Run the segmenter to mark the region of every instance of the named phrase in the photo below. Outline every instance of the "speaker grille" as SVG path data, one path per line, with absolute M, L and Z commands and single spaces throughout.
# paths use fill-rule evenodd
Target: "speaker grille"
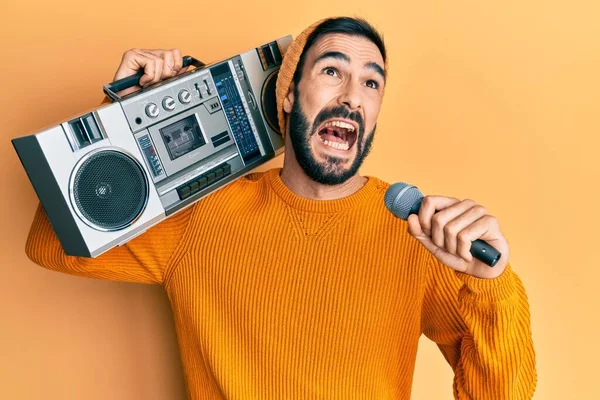
M 122 152 L 114 150 L 103 150 L 90 154 L 78 167 L 72 181 L 72 198 L 84 221 L 93 227 L 102 230 L 118 230 L 126 227 L 136 220 L 143 211 L 147 203 L 149 188 L 145 173 L 137 161 L 130 156 Z

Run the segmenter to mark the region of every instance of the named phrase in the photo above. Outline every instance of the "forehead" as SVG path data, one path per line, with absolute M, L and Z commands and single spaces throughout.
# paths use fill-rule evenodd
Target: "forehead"
M 361 36 L 337 33 L 334 33 L 325 35 L 317 40 L 309 50 L 307 54 L 307 60 L 309 65 L 313 63 L 320 55 L 328 52 L 335 51 L 340 52 L 348 56 L 352 62 L 359 61 L 362 63 L 371 62 L 375 62 L 383 67 L 384 61 L 380 51 L 376 45 L 370 40 Z

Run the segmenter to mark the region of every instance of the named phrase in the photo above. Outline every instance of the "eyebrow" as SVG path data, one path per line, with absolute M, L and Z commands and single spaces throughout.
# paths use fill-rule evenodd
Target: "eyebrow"
M 345 54 L 341 52 L 337 51 L 330 51 L 324 53 L 317 57 L 314 63 L 315 64 L 324 59 L 331 58 L 343 61 L 350 63 L 350 58 Z M 365 65 L 366 68 L 371 69 L 380 75 L 385 83 L 386 79 L 386 75 L 384 70 L 378 63 L 374 62 L 367 62 Z

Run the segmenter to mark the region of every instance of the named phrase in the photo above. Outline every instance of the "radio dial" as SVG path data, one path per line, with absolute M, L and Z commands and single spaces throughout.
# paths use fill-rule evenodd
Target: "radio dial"
M 154 103 L 151 102 L 146 105 L 145 110 L 146 115 L 151 118 L 156 118 L 159 114 L 159 110 L 158 106 Z
M 191 99 L 191 94 L 186 90 L 184 89 L 179 92 L 178 97 L 181 103 L 186 104 L 190 103 Z
M 169 96 L 168 96 L 164 98 L 162 102 L 163 108 L 168 111 L 173 111 L 175 108 L 176 103 L 175 102 L 173 98 Z

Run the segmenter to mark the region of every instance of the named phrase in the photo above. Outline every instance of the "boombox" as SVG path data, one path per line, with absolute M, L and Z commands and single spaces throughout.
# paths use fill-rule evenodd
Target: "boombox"
M 66 254 L 76 256 L 95 257 L 114 247 L 125 243 L 149 228 L 223 186 L 237 179 L 283 152 L 283 140 L 278 124 L 275 92 L 276 80 L 283 55 L 293 39 L 289 35 L 222 61 L 208 65 L 188 56 L 184 57 L 184 65 L 195 66 L 183 74 L 123 97 L 117 95 L 121 90 L 137 84 L 143 72 L 106 85 L 103 90 L 114 102 L 35 134 L 14 139 L 13 144 Z

